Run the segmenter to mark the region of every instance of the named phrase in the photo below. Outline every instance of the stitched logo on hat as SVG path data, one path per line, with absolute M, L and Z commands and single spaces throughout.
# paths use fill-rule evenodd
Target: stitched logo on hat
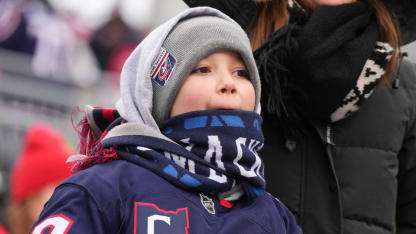
M 161 51 L 159 55 L 153 64 L 151 72 L 151 76 L 153 80 L 159 84 L 160 86 L 164 86 L 166 83 L 171 77 L 176 63 L 176 59 L 167 50 L 161 47 Z

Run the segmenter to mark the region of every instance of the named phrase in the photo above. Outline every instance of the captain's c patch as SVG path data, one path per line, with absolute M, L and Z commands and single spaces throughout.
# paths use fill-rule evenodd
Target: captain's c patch
M 160 209 L 157 205 L 152 203 L 136 202 L 135 205 L 135 216 L 134 233 L 136 234 L 140 233 L 157 234 L 167 233 L 174 234 L 188 234 L 189 224 L 188 207 L 180 208 L 176 209 L 175 211 L 171 210 L 166 210 Z

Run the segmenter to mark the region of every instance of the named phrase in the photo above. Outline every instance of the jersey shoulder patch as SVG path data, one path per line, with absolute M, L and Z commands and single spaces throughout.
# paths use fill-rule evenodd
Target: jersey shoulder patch
M 187 207 L 181 208 L 174 210 L 166 210 L 160 209 L 157 205 L 153 203 L 135 202 L 135 215 L 134 232 L 135 234 L 142 233 L 157 234 L 161 233 L 180 234 L 188 234 L 189 224 L 189 216 Z

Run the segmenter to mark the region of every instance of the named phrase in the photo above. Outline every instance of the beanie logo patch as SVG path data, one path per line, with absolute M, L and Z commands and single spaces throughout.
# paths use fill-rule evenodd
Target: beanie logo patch
M 153 80 L 159 84 L 160 86 L 164 86 L 165 85 L 167 81 L 169 81 L 172 76 L 174 68 L 176 63 L 176 59 L 167 50 L 161 47 L 161 51 L 159 55 L 153 64 L 151 72 L 151 76 Z

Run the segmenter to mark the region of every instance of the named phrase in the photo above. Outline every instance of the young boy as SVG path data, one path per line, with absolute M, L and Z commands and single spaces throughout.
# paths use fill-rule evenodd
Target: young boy
M 256 152 L 263 146 L 259 100 L 260 96 L 260 81 L 247 36 L 238 24 L 222 13 L 210 8 L 194 8 L 185 11 L 153 31 L 136 49 L 126 62 L 121 77 L 121 97 L 116 110 L 90 108 L 83 124 L 83 136 L 90 136 L 81 140 L 81 153 L 86 154 L 77 164 L 77 168 L 82 170 L 63 182 L 46 205 L 39 219 L 33 226 L 32 233 L 43 233 L 47 230 L 54 233 L 141 233 L 145 234 L 224 233 L 301 233 L 292 215 L 283 204 L 264 191 L 263 164 Z

